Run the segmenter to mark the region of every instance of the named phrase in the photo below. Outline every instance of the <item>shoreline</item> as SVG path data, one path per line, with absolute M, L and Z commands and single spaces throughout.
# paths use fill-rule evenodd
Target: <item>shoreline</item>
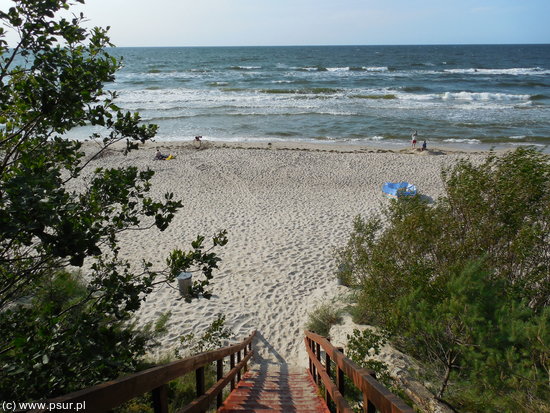
M 410 153 L 419 152 L 422 145 L 422 139 L 418 140 L 416 149 L 411 148 L 410 140 L 401 142 L 397 141 L 391 142 L 375 141 L 367 143 L 363 142 L 345 141 L 339 142 L 335 140 L 304 141 L 300 140 L 271 140 L 267 139 L 258 140 L 228 141 L 213 139 L 215 140 L 204 139 L 204 141 L 210 142 L 214 147 L 239 147 L 257 149 L 269 148 L 270 145 L 273 149 L 294 149 L 324 151 L 351 152 L 375 152 Z M 492 152 L 501 153 L 514 150 L 519 147 L 534 147 L 546 153 L 550 153 L 550 145 L 532 144 L 491 144 L 479 143 L 475 144 L 461 143 L 450 143 L 428 141 L 428 151 L 434 154 L 464 153 L 467 154 L 479 154 Z M 192 141 L 192 138 L 188 140 L 158 140 L 157 143 L 168 144 L 173 143 L 178 145 L 184 142 Z
M 212 140 L 202 138 L 200 145 L 192 139 L 170 140 L 153 140 L 139 146 L 141 150 L 156 149 L 175 150 L 235 149 L 258 150 L 266 150 L 279 151 L 283 150 L 317 152 L 346 153 L 383 153 L 404 154 L 424 156 L 433 155 L 487 155 L 491 153 L 500 154 L 515 150 L 518 147 L 508 148 L 498 147 L 478 148 L 462 147 L 446 145 L 430 145 L 425 152 L 421 150 L 420 142 L 414 150 L 409 144 L 390 146 L 378 144 L 341 143 L 337 142 L 279 141 L 234 141 Z M 118 150 L 124 148 L 125 142 L 120 142 L 109 147 Z M 93 141 L 87 140 L 82 142 L 85 149 L 93 146 Z M 550 152 L 550 147 L 546 148 Z

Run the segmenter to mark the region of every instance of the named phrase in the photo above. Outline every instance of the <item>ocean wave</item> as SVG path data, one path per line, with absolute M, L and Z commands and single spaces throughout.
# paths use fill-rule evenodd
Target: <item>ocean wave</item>
M 361 115 L 355 112 L 351 112 L 330 110 L 292 111 L 273 111 L 267 112 L 245 111 L 225 111 L 221 114 L 210 110 L 203 110 L 193 113 L 176 113 L 172 115 L 167 115 L 155 114 L 148 116 L 142 116 L 142 122 L 159 122 L 183 119 L 200 118 L 216 118 L 221 116 L 229 118 L 257 118 L 282 117 L 289 118 L 315 116 L 355 117 Z M 246 110 L 251 108 L 242 108 Z M 282 109 L 289 109 L 287 108 L 279 108 Z
M 156 69 L 146 72 L 137 72 L 127 73 L 121 72 L 116 74 L 116 82 L 126 84 L 133 84 L 136 82 L 143 82 L 162 81 L 166 79 L 184 79 L 195 78 L 199 75 L 190 72 L 174 71 L 176 70 L 168 71 L 161 71 Z
M 500 123 L 482 122 L 484 123 L 474 122 L 452 122 L 451 125 L 456 128 L 477 129 L 484 128 L 482 129 L 498 128 L 498 129 L 502 128 L 502 124 Z
M 309 111 L 280 112 L 275 111 L 267 113 L 263 112 L 226 112 L 224 115 L 237 117 L 252 116 L 264 117 L 275 116 L 293 117 L 298 116 L 315 116 L 322 115 L 350 117 L 356 116 L 360 116 L 360 114 L 353 112 L 340 111 L 326 110 L 327 111 L 319 110 L 313 110 Z M 287 108 L 280 108 L 283 109 L 289 109 Z
M 464 138 L 448 138 L 450 139 L 446 139 L 442 140 L 445 142 L 456 143 L 476 144 L 478 144 L 482 142 L 478 139 L 476 139 L 470 138 L 472 139 Z
M 358 134 L 352 134 L 348 137 L 336 138 L 335 141 L 339 141 L 353 143 L 377 142 L 384 140 L 387 142 L 387 137 L 379 135 L 370 136 L 366 136 Z
M 327 68 L 326 68 L 322 66 L 308 66 L 304 67 L 293 67 L 292 69 L 297 71 L 306 72 L 313 72 L 317 71 L 322 72 L 327 71 Z
M 295 68 L 295 70 L 302 71 L 310 72 L 315 71 L 341 72 L 347 72 L 351 71 L 358 72 L 387 72 L 391 69 L 385 66 L 378 67 L 376 66 L 371 67 L 365 66 L 358 67 L 354 66 L 332 67 L 314 66 L 316 67 L 307 67 Z
M 127 81 L 124 81 L 125 84 L 134 85 L 148 85 L 155 82 L 156 81 L 146 80 L 131 80 Z M 119 80 L 118 78 L 117 81 Z
M 512 107 L 515 109 L 524 110 L 528 110 L 532 109 L 537 108 L 538 105 L 531 101 L 526 101 L 528 102 L 524 102 L 516 104 Z
M 402 93 L 398 94 L 398 100 L 411 101 L 422 101 L 437 100 L 441 100 L 442 96 L 443 95 L 435 94 L 414 94 Z
M 293 89 L 263 89 L 259 90 L 260 93 L 271 94 L 298 94 L 302 95 L 307 94 L 307 95 L 314 94 L 314 95 L 321 94 L 334 94 L 339 93 L 343 91 L 342 89 L 330 88 L 323 88 L 315 88 Z
M 528 142 L 519 143 L 521 142 L 511 142 L 513 143 L 509 143 L 509 145 L 517 147 L 522 146 L 531 146 L 545 148 L 549 145 L 545 144 L 543 144 Z
M 364 101 L 361 105 L 383 108 L 395 107 L 397 101 L 405 103 L 405 107 L 412 105 L 430 105 L 436 107 L 443 104 L 460 106 L 465 109 L 477 107 L 517 107 L 521 109 L 544 108 L 548 95 L 527 95 L 500 93 L 480 92 L 408 93 L 398 89 L 382 88 L 355 88 L 351 89 L 328 87 L 286 86 L 257 89 L 242 87 L 223 86 L 224 82 L 207 82 L 212 88 L 197 89 L 181 87 L 171 88 L 159 88 L 157 84 L 151 84 L 146 88 L 120 91 L 118 103 L 129 105 L 128 110 L 134 110 L 137 106 L 148 109 L 192 105 L 200 107 L 209 107 L 214 103 L 231 102 L 231 106 L 242 105 L 259 105 L 263 107 L 273 107 L 293 105 L 300 107 L 312 105 L 318 107 L 335 104 L 342 105 L 356 104 L 358 100 Z
M 235 87 L 233 88 L 221 88 L 220 91 L 225 92 L 244 92 L 249 91 L 249 89 L 243 88 L 239 88 Z
M 350 71 L 350 67 L 329 67 L 328 66 L 327 71 L 332 72 L 341 72 Z
M 549 96 L 542 94 L 538 94 L 530 96 L 529 100 L 531 101 L 535 101 L 549 99 Z
M 375 66 L 370 67 L 364 66 L 360 67 L 350 67 L 349 70 L 352 71 L 357 71 L 362 72 L 360 71 L 367 72 L 387 72 L 391 70 L 388 67 L 384 66 L 379 66 L 381 67 Z
M 178 111 L 182 111 L 188 109 L 187 106 L 179 105 L 177 106 L 173 106 L 161 107 L 155 106 L 154 111 L 157 112 L 165 112 Z M 150 107 L 140 106 L 142 107 L 136 107 L 132 109 L 135 111 L 139 112 L 143 112 L 153 109 Z
M 158 122 L 163 121 L 176 120 L 195 117 L 199 116 L 201 115 L 189 115 L 179 114 L 181 115 L 167 116 L 159 116 L 143 117 L 142 120 L 144 122 Z
M 444 100 L 456 100 L 479 101 L 518 101 L 516 100 L 527 101 L 532 97 L 529 95 L 517 95 L 501 93 L 479 92 L 469 92 L 463 91 L 461 92 L 446 92 L 440 97 Z
M 298 133 L 282 131 L 276 131 L 274 132 L 268 132 L 272 135 L 282 137 L 289 137 L 300 136 L 300 134 Z
M 403 91 L 404 92 L 426 92 L 430 91 L 430 89 L 426 87 L 418 86 L 404 86 L 399 89 Z
M 545 69 L 538 67 L 533 68 L 519 68 L 497 69 L 470 68 L 466 69 L 445 69 L 442 71 L 446 73 L 457 74 L 470 74 L 493 75 L 515 75 L 513 76 L 522 75 L 546 75 L 550 74 L 550 70 Z
M 238 65 L 240 66 L 231 66 L 227 69 L 231 70 L 244 71 L 261 69 L 263 67 L 261 66 L 242 66 Z
M 384 67 L 363 67 L 363 71 L 364 70 L 368 72 L 387 72 L 391 70 L 387 67 L 383 66 Z
M 546 87 L 550 86 L 550 84 L 542 82 L 527 81 L 521 82 L 523 81 L 513 81 L 511 82 L 500 82 L 499 81 L 498 86 L 511 87 L 526 86 L 524 87 Z
M 351 98 L 362 99 L 385 100 L 390 100 L 397 99 L 397 96 L 394 94 L 377 94 L 365 95 L 360 94 L 356 95 L 352 95 L 348 96 Z

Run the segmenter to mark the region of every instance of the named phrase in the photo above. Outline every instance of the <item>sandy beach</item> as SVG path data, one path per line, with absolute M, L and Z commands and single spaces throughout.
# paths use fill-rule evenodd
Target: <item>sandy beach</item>
M 355 216 L 377 213 L 389 201 L 380 190 L 383 182 L 404 180 L 416 184 L 421 193 L 435 199 L 442 194 L 441 169 L 453 164 L 460 158 L 481 159 L 484 153 L 446 152 L 435 149 L 426 152 L 412 151 L 408 147 L 399 152 L 369 147 L 281 143 L 259 144 L 204 142 L 198 150 L 194 142 L 151 143 L 125 157 L 120 149 L 111 150 L 104 156 L 92 162 L 91 167 L 137 166 L 154 170 L 152 195 L 158 197 L 170 191 L 185 204 L 166 231 L 139 231 L 126 234 L 122 239 L 123 253 L 137 264 L 142 258 L 162 265 L 170 250 L 177 247 L 187 249 L 199 233 L 208 237 L 223 229 L 228 231 L 229 244 L 218 251 L 222 261 L 211 285 L 213 296 L 210 300 L 201 299 L 188 303 L 180 299 L 178 290 L 164 285 L 149 296 L 138 315 L 138 323 L 147 323 L 167 311 L 172 313 L 168 326 L 169 330 L 155 356 L 171 353 L 183 334 L 200 334 L 220 313 L 226 315 L 226 327 L 232 330 L 236 339 L 242 339 L 253 330 L 258 330 L 256 362 L 281 363 L 300 366 L 307 364 L 302 335 L 309 315 L 319 304 L 329 302 L 346 294 L 346 288 L 338 285 L 335 275 L 334 250 L 346 244 Z M 176 159 L 168 161 L 154 161 L 156 148 L 162 152 L 174 154 Z

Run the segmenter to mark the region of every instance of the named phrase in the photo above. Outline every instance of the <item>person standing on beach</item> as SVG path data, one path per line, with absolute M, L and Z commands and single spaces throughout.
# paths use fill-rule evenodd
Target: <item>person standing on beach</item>
M 413 150 L 416 146 L 417 140 L 417 130 L 413 130 L 412 137 L 411 135 L 412 146 Z
M 424 140 L 422 146 L 422 151 L 425 151 L 427 149 L 427 145 L 426 140 Z

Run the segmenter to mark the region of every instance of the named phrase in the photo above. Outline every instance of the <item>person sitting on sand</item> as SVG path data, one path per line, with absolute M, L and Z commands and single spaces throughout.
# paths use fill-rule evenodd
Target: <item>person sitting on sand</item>
M 411 137 L 412 141 L 412 148 L 414 149 L 416 147 L 417 139 L 417 131 L 415 130 L 414 129 Z
M 420 150 L 425 151 L 427 149 L 427 145 L 426 140 L 424 140 L 422 145 L 422 149 Z
M 168 155 L 163 155 L 158 148 L 155 156 L 155 160 L 165 160 L 170 156 Z
M 202 140 L 201 142 L 202 136 L 195 136 L 195 146 L 198 150 L 199 149 L 201 148 Z

